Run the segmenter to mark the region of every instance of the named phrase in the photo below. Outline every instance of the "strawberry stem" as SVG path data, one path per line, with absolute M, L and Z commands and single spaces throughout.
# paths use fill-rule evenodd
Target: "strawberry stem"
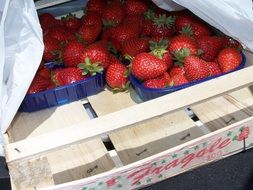
M 87 75 L 88 73 L 92 75 L 91 76 L 97 75 L 95 74 L 97 73 L 102 73 L 103 69 L 104 71 L 103 67 L 101 67 L 99 62 L 95 63 L 92 63 L 90 59 L 91 58 L 86 57 L 85 59 L 85 63 L 82 63 L 78 64 L 78 68 L 82 69 L 82 75 Z

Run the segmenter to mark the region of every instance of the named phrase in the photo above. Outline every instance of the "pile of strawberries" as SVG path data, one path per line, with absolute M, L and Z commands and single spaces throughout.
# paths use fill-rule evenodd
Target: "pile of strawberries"
M 49 13 L 45 13 L 39 16 L 41 26 L 43 30 L 43 37 L 45 48 L 41 65 L 29 89 L 28 93 L 34 93 L 79 81 L 84 80 L 98 73 L 104 72 L 107 84 L 113 91 L 123 91 L 127 89 L 130 83 L 129 78 L 129 74 L 140 80 L 145 87 L 152 88 L 166 88 L 179 85 L 217 75 L 231 71 L 237 68 L 242 62 L 242 57 L 240 52 L 241 46 L 238 42 L 228 36 L 222 35 L 216 36 L 213 28 L 188 11 L 168 12 L 159 8 L 150 0 L 89 0 L 86 7 L 82 18 L 78 18 L 74 15 L 70 14 L 60 19 L 57 19 Z M 47 62 L 63 63 L 65 67 L 57 67 L 53 69 L 49 69 L 43 65 Z

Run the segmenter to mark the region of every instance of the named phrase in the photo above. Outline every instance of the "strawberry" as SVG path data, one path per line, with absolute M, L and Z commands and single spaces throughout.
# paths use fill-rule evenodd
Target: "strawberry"
M 53 15 L 49 13 L 44 13 L 40 15 L 39 18 L 41 26 L 43 30 L 44 31 L 49 28 L 57 24 L 57 22 Z
M 191 26 L 194 21 L 194 17 L 189 13 L 186 13 L 186 14 L 178 16 L 177 18 L 176 16 L 175 25 L 175 29 L 177 34 L 181 34 L 179 33 L 183 30 L 182 29 L 188 26 Z
M 186 78 L 190 81 L 194 81 L 206 78 L 211 75 L 210 74 L 210 73 L 206 62 L 203 60 L 195 56 L 189 56 L 185 58 L 184 66 L 185 70 L 185 74 Z
M 170 69 L 169 73 L 172 78 L 174 75 L 185 75 L 185 70 L 183 66 L 179 67 L 181 66 L 174 66 Z
M 87 14 L 83 16 L 81 20 L 82 24 L 83 25 L 88 26 L 93 25 L 98 26 L 102 26 L 102 20 L 100 15 L 96 12 L 88 12 Z
M 74 30 L 79 30 L 77 29 L 81 26 L 81 22 L 80 19 L 79 19 L 74 15 L 70 13 L 66 16 L 61 18 L 63 22 L 63 23 L 66 27 L 71 29 Z
M 225 48 L 220 51 L 217 57 L 218 63 L 220 67 L 222 72 L 224 73 L 229 72 L 235 69 L 241 64 L 242 60 L 242 56 L 240 52 L 237 49 L 233 48 L 228 47 L 230 48 Z
M 169 45 L 169 51 L 173 54 L 174 54 L 178 52 L 183 50 L 184 49 L 188 49 L 189 51 L 189 55 L 196 55 L 197 53 L 197 45 L 196 41 L 192 38 L 188 36 L 184 35 L 177 35 L 179 36 L 175 36 L 171 41 Z
M 76 67 L 82 61 L 81 59 L 81 55 L 85 48 L 85 46 L 81 43 L 76 40 L 70 42 L 64 47 L 63 52 L 63 61 L 65 66 L 70 67 Z
M 83 80 L 89 77 L 89 75 L 87 74 L 83 76 L 82 71 L 81 69 L 74 67 L 70 67 L 68 68 L 56 69 L 53 71 L 52 78 L 53 82 L 57 85 L 55 86 L 62 86 L 76 82 Z
M 103 9 L 102 16 L 103 24 L 106 26 L 114 26 L 118 25 L 123 21 L 125 13 L 125 11 L 122 6 L 123 5 L 117 4 L 109 4 Z
M 45 67 L 37 71 L 36 75 L 39 76 L 40 76 L 46 79 L 50 79 L 51 73 L 50 69 L 49 69 Z
M 228 36 L 224 36 L 223 39 L 223 48 L 230 47 L 236 48 L 237 49 L 241 51 L 243 48 L 241 44 L 239 42 L 232 38 Z
M 208 24 L 207 24 L 204 22 L 200 20 L 198 22 L 194 22 L 192 25 L 192 30 L 195 37 L 197 38 L 201 36 L 207 36 L 212 34 L 212 31 Z
M 151 35 L 151 32 L 153 28 L 153 21 L 151 21 L 155 18 L 155 14 L 153 10 L 149 9 L 144 13 L 144 17 L 145 19 L 143 21 L 142 33 L 144 36 L 148 36 Z
M 128 73 L 127 67 L 123 64 L 119 63 L 111 63 L 107 69 L 106 74 L 106 81 L 109 87 L 113 89 L 115 91 L 123 91 L 127 90 L 128 84 L 129 82 L 127 73 Z
M 153 20 L 153 26 L 151 32 L 151 36 L 155 36 L 168 37 L 173 35 L 175 31 L 174 27 L 175 17 L 171 16 L 167 17 L 164 13 L 163 15 L 159 15 L 159 17 L 155 17 Z
M 43 77 L 39 75 L 36 75 L 33 80 L 29 88 L 27 93 L 30 94 L 36 93 L 46 90 L 48 85 L 50 84 L 50 79 L 46 79 Z
M 250 133 L 249 127 L 244 127 L 246 128 L 240 129 L 241 132 L 237 138 L 238 141 L 241 141 L 247 139 Z
M 221 74 L 222 74 L 221 70 L 217 62 L 207 62 L 208 68 L 209 68 L 210 76 L 215 76 Z
M 111 28 L 110 33 L 111 36 L 110 37 L 120 44 L 121 44 L 125 41 L 131 39 L 129 38 L 133 38 L 138 37 L 141 31 L 140 28 L 140 26 L 136 24 L 136 25 L 132 24 L 130 28 L 129 25 L 123 24 L 125 25 L 120 25 L 113 28 Z
M 80 41 L 84 41 L 86 44 L 90 44 L 96 41 L 98 38 L 100 34 L 102 28 L 100 27 L 102 26 L 92 25 L 82 25 L 79 29 L 77 35 L 78 39 L 80 39 Z
M 122 44 L 122 50 L 121 48 L 122 55 L 128 55 L 132 57 L 133 57 L 140 53 L 144 52 L 148 52 L 149 50 L 149 46 L 148 39 L 142 38 L 144 39 L 138 38 L 132 38 L 126 41 Z
M 186 78 L 185 75 L 179 74 L 177 75 L 175 75 L 171 76 L 171 80 L 169 84 L 169 86 L 177 86 L 185 84 L 189 82 Z
M 65 41 L 71 40 L 75 38 L 73 31 L 69 29 L 64 26 L 56 25 L 58 26 L 51 27 L 48 31 L 47 35 L 52 37 L 62 42 Z
M 97 63 L 104 68 L 108 67 L 108 66 L 110 63 L 110 56 L 109 52 L 106 48 L 102 43 L 97 42 L 95 43 L 90 45 L 85 48 L 81 55 L 81 60 L 84 61 L 87 59 L 85 58 L 89 58 L 92 63 Z
M 167 85 L 166 79 L 165 81 L 164 78 L 158 77 L 157 78 L 149 79 L 143 82 L 143 86 L 149 88 L 161 88 L 161 89 L 166 87 Z
M 106 6 L 106 2 L 103 0 L 89 0 L 86 6 L 87 8 L 87 12 L 94 12 L 92 11 L 96 12 L 100 14 L 102 14 L 103 8 Z
M 168 48 L 168 40 L 164 39 L 162 39 L 156 42 L 154 41 L 150 41 L 149 44 L 150 42 L 150 47 L 151 53 L 166 63 L 168 67 L 168 70 L 171 66 L 172 68 L 173 62 L 172 57 L 169 51 L 165 50 Z
M 168 67 L 166 63 L 165 63 L 160 59 L 153 55 L 148 53 L 141 53 L 137 55 L 134 58 L 132 62 L 131 71 L 134 76 L 138 79 L 141 80 L 145 80 L 155 78 L 165 73 Z
M 216 57 L 221 49 L 222 49 L 223 43 L 223 39 L 219 37 L 213 36 L 200 36 L 197 41 L 199 49 L 201 49 L 203 52 L 200 57 L 206 61 L 213 61 Z
M 43 59 L 47 62 L 55 60 L 57 58 L 58 54 L 57 52 L 60 50 L 60 43 L 57 39 L 53 38 L 48 35 L 43 38 L 44 46 Z
M 148 6 L 146 5 L 144 1 L 140 0 L 126 0 L 125 2 L 125 6 L 126 14 L 129 15 L 139 15 L 144 14 L 144 11 L 145 13 L 148 9 Z

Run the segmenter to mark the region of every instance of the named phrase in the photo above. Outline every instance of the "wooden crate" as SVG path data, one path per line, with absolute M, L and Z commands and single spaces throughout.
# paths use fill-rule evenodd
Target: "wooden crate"
M 137 189 L 160 181 L 179 174 L 193 168 L 221 159 L 252 147 L 253 143 L 253 91 L 251 86 L 253 82 L 253 55 L 246 51 L 247 61 L 247 66 L 243 69 L 223 76 L 179 91 L 147 102 L 142 102 L 131 88 L 129 93 L 113 94 L 107 89 L 100 93 L 89 98 L 59 107 L 32 113 L 18 113 L 12 123 L 5 136 L 5 154 L 11 177 L 13 189 L 42 189 L 59 190 L 130 189 Z M 112 149 L 105 148 L 110 142 Z

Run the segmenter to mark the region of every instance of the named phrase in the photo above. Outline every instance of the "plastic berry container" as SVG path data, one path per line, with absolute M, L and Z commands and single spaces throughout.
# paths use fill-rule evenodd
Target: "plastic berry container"
M 244 54 L 242 52 L 242 63 L 235 69 L 234 70 L 227 73 L 222 74 L 210 77 L 200 80 L 177 86 L 173 87 L 163 88 L 162 89 L 156 88 L 158 89 L 152 88 L 148 88 L 143 86 L 141 82 L 132 75 L 130 75 L 130 80 L 133 87 L 139 96 L 143 101 L 147 101 L 164 95 L 186 88 L 200 83 L 216 78 L 241 69 L 245 66 L 246 62 L 246 58 Z
M 94 95 L 98 93 L 103 90 L 105 85 L 104 74 L 100 74 L 98 73 L 94 76 L 92 76 L 84 80 L 73 83 L 68 85 L 57 87 L 53 89 L 48 90 L 33 94 L 27 94 L 24 99 L 19 109 L 19 111 L 24 112 L 32 112 L 51 107 L 58 106 L 65 104 L 85 98 L 89 96 Z

